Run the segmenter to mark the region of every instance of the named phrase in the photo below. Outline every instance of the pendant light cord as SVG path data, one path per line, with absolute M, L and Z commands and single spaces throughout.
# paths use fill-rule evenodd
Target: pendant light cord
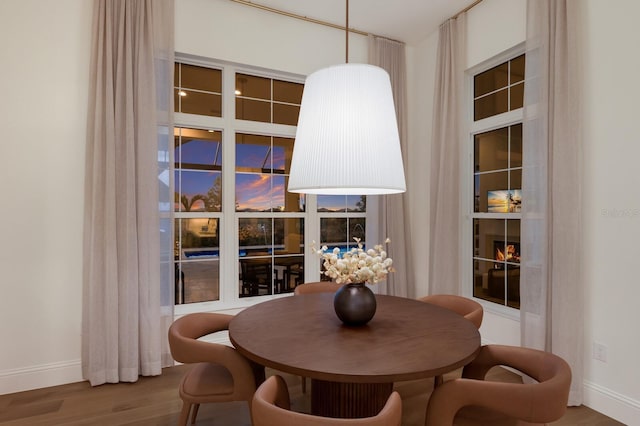
M 346 60 L 345 58 L 345 63 L 349 63 L 349 0 L 346 0 L 346 18 L 345 33 L 346 45 L 345 52 Z

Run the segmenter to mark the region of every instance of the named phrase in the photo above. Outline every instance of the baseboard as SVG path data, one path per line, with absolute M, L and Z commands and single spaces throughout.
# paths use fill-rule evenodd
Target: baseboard
M 594 383 L 584 380 L 584 387 L 583 404 L 588 407 L 629 426 L 640 425 L 640 401 L 634 400 L 616 392 Z
M 38 365 L 24 368 L 8 369 L 0 370 L 0 395 L 25 391 L 83 381 L 82 372 L 81 359 Z M 227 332 L 221 332 L 205 337 L 204 339 L 212 342 L 231 345 Z
M 14 369 L 0 370 L 0 395 L 65 384 L 83 381 L 81 367 L 81 361 L 78 359 L 23 368 Z

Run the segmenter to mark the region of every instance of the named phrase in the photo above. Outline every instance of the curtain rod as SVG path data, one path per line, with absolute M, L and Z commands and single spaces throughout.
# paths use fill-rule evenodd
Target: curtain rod
M 353 28 L 348 28 L 344 26 L 300 15 L 263 5 L 252 2 L 248 0 L 230 0 L 233 2 L 256 8 L 289 17 L 313 23 L 338 29 L 361 35 L 367 36 L 371 35 L 375 37 L 383 38 L 388 40 L 404 44 L 404 42 L 386 37 L 370 33 Z
M 458 12 L 456 14 L 449 18 L 450 19 L 454 19 L 458 17 L 460 15 L 468 11 L 474 7 L 478 4 L 482 2 L 482 0 L 477 0 L 471 4 Z

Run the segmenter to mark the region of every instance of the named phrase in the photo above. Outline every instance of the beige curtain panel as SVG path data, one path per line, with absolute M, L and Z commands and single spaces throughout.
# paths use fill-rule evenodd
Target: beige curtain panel
M 429 279 L 429 294 L 459 294 L 461 278 L 460 271 L 460 234 L 462 215 L 460 201 L 461 192 L 460 183 L 461 157 L 460 151 L 465 129 L 465 117 L 463 113 L 464 57 L 466 50 L 466 13 L 461 13 L 455 18 L 450 19 L 440 26 L 437 56 L 430 172 L 430 184 Z
M 393 260 L 396 271 L 388 276 L 386 286 L 386 294 L 405 297 L 415 297 L 413 287 L 414 282 L 409 223 L 407 193 L 400 194 L 379 196 L 379 224 L 378 233 L 381 239 L 390 238 L 391 242 L 388 247 L 389 255 Z M 406 176 L 406 169 L 409 163 L 407 157 L 407 113 L 406 68 L 405 45 L 402 43 L 370 35 L 368 39 L 369 53 L 369 62 L 386 70 L 389 74 L 393 93 L 401 147 Z
M 163 235 L 170 235 L 171 217 L 170 188 L 167 170 L 172 129 L 173 19 L 174 7 L 173 0 L 97 0 L 94 5 L 93 35 L 86 163 L 83 278 L 82 362 L 84 376 L 93 386 L 107 382 L 136 381 L 139 375 L 157 375 L 170 359 L 168 355 L 167 328 L 173 316 L 170 284 L 171 256 L 160 246 L 171 247 L 171 242 L 161 238 L 161 226 L 165 227 Z
M 529 0 L 527 11 L 526 71 L 523 134 L 523 196 L 521 234 L 523 243 L 521 273 L 521 345 L 555 353 L 565 359 L 572 367 L 572 381 L 569 405 L 581 405 L 583 389 L 583 315 L 581 210 L 582 206 L 582 153 L 580 112 L 582 75 L 579 58 L 580 46 L 579 28 L 577 22 L 580 4 L 577 0 Z

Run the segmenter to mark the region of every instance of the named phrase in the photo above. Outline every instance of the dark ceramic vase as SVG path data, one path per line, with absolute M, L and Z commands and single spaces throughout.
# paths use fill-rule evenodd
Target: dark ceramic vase
M 350 283 L 343 286 L 337 291 L 334 297 L 334 308 L 338 317 L 345 325 L 352 326 L 364 325 L 373 318 L 376 310 L 376 299 L 374 293 L 363 283 Z

